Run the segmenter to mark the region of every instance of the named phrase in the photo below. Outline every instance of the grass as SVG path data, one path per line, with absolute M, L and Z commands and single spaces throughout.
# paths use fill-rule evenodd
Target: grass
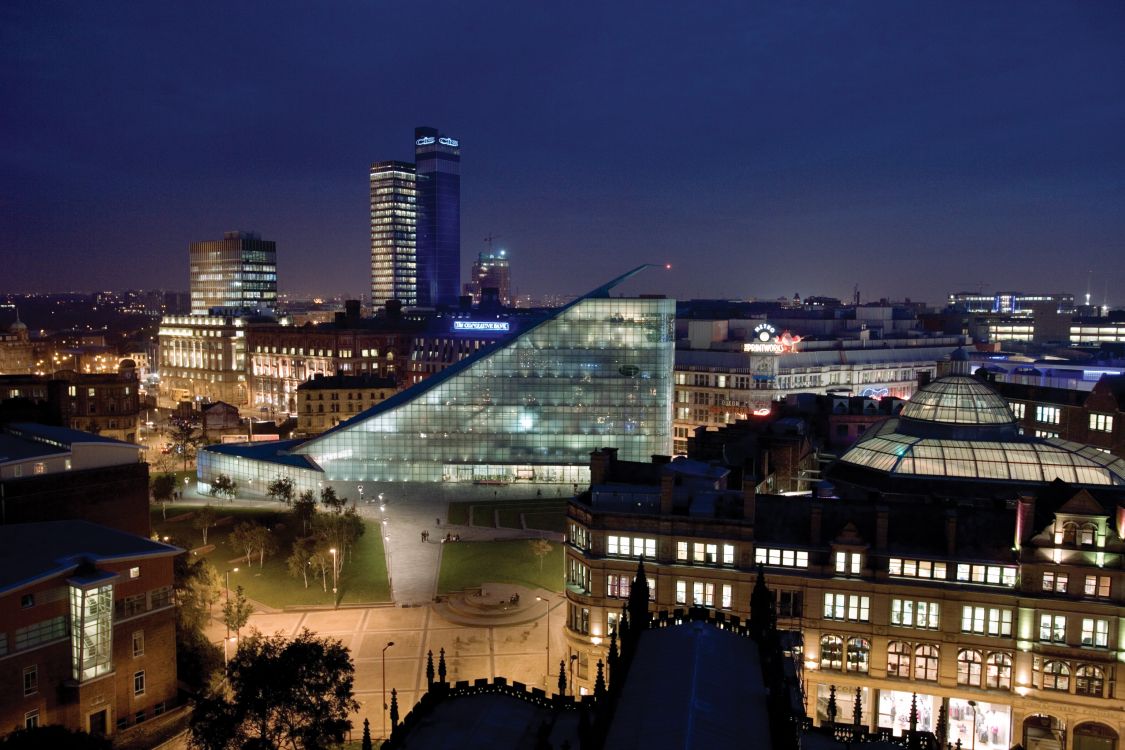
M 450 503 L 448 511 L 449 524 L 466 525 L 471 525 L 490 528 L 496 526 L 497 514 L 500 528 L 522 529 L 526 520 L 527 528 L 561 532 L 565 530 L 566 502 L 557 498 L 531 498 L 522 500 L 463 502 Z
M 540 561 L 532 552 L 529 539 L 480 542 L 459 542 L 443 545 L 437 592 L 442 594 L 481 586 L 485 582 L 512 583 L 558 592 L 562 590 L 564 557 L 562 544 L 552 542 L 552 551 L 542 560 L 542 572 L 540 568 Z
M 218 502 L 215 507 L 221 517 L 232 516 L 232 522 L 209 530 L 207 542 L 215 548 L 203 556 L 221 573 L 238 566 L 239 572 L 230 574 L 230 586 L 242 585 L 247 597 L 271 607 L 332 605 L 331 579 L 327 580 L 328 592 L 323 590 L 319 576 L 310 571 L 308 588 L 304 587 L 303 580 L 289 576 L 286 561 L 294 541 L 300 534 L 300 528 L 286 512 L 253 509 L 225 508 Z M 344 564 L 338 586 L 341 603 L 364 603 L 387 602 L 391 599 L 382 540 L 377 524 L 366 523 L 365 532 Z M 272 529 L 278 542 L 278 550 L 266 558 L 264 566 L 260 567 L 256 558 L 249 564 L 228 544 L 228 536 L 236 524 L 253 519 Z M 202 546 L 202 533 L 192 527 L 190 520 L 175 522 L 163 520 L 158 507 L 152 513 L 152 529 L 161 536 L 168 535 L 171 543 L 190 549 Z M 172 502 L 168 508 L 169 520 L 190 509 Z

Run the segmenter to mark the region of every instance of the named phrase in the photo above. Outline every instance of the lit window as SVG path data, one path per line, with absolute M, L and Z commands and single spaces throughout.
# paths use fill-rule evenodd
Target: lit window
M 755 563 L 772 566 L 808 568 L 808 552 L 788 549 L 764 548 L 755 548 Z
M 980 686 L 981 681 L 983 660 L 980 652 L 969 649 L 965 649 L 958 652 L 957 675 L 957 685 Z
M 1081 645 L 1086 647 L 1105 648 L 1108 646 L 1108 637 L 1109 625 L 1108 620 L 1100 619 L 1085 618 L 1082 620 L 1081 641 Z
M 134 657 L 138 657 L 144 655 L 144 635 L 143 631 L 135 631 L 132 635 L 132 652 Z
M 141 670 L 134 673 L 133 681 L 134 689 L 134 696 L 142 696 L 145 692 L 145 670 Z
M 1109 598 L 1111 589 L 1111 580 L 1109 576 L 1103 576 L 1089 575 L 1085 577 L 1084 595 L 1088 597 L 1105 598 Z
M 916 680 L 937 681 L 938 673 L 939 650 L 937 646 L 927 645 L 920 645 L 915 649 L 914 658 L 914 676 Z
M 1044 665 L 1043 674 L 1043 688 L 1047 690 L 1052 690 L 1065 692 L 1069 691 L 1070 668 L 1065 662 L 1057 661 L 1049 661 Z
M 1106 414 L 1099 414 L 1091 413 L 1089 416 L 1089 429 L 1094 431 L 1109 432 L 1113 432 L 1113 416 Z
M 938 602 L 892 599 L 891 608 L 890 624 L 893 626 L 926 629 L 938 629 L 940 625 L 940 611 Z
M 835 573 L 845 575 L 860 575 L 862 568 L 862 557 L 861 553 L 839 551 L 835 553 Z
M 1066 617 L 1062 615 L 1041 614 L 1040 619 L 1040 641 L 1061 643 L 1065 643 L 1066 627 Z
M 986 687 L 990 689 L 1010 689 L 1011 683 L 1012 657 L 1003 653 L 993 653 L 988 656 L 986 664 Z
M 1068 574 L 1062 573 L 1057 573 L 1048 571 L 1043 573 L 1042 586 L 1042 590 L 1060 593 L 1066 593 L 1068 582 Z
M 824 598 L 824 618 L 829 619 L 865 622 L 869 621 L 870 598 L 866 596 L 825 593 Z
M 945 562 L 938 562 L 926 560 L 917 560 L 897 558 L 889 558 L 888 571 L 890 576 L 940 579 L 944 580 L 947 576 L 947 567 Z
M 140 566 L 134 566 L 129 569 L 129 579 L 136 579 L 140 577 Z
M 1036 421 L 1041 423 L 1056 424 L 1060 424 L 1060 409 L 1057 407 L 1038 405 L 1036 407 Z

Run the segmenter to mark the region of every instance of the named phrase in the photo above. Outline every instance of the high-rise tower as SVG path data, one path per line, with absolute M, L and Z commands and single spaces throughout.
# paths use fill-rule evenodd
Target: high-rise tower
M 416 229 L 417 306 L 430 306 L 457 303 L 460 292 L 460 145 L 457 139 L 441 134 L 436 128 L 418 127 L 415 131 Z
M 255 310 L 271 314 L 276 311 L 277 295 L 276 242 L 261 239 L 258 233 L 234 231 L 225 233 L 222 240 L 190 243 L 190 256 L 191 314 L 206 315 L 211 308 L 224 308 L 234 310 Z
M 510 287 L 510 266 L 506 251 L 500 250 L 495 252 L 491 251 L 479 253 L 473 264 L 469 282 L 465 284 L 465 293 L 472 296 L 474 302 L 479 304 L 486 295 L 485 290 L 491 289 L 495 290 L 497 300 L 501 306 L 510 306 L 512 303 Z
M 390 299 L 400 300 L 404 305 L 417 305 L 416 226 L 415 165 L 397 161 L 374 162 L 370 170 L 371 293 L 373 306 L 380 306 Z

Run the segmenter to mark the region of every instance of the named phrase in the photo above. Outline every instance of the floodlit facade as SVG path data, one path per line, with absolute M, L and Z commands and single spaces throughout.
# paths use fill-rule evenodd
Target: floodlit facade
M 371 254 L 372 304 L 383 305 L 387 300 L 396 299 L 409 306 L 417 304 L 417 276 L 415 250 L 416 226 L 415 166 L 411 163 L 395 161 L 374 162 L 370 170 Z
M 608 291 L 637 271 L 633 271 L 556 311 L 517 335 L 503 339 L 310 441 L 278 446 L 211 446 L 199 455 L 199 478 L 204 485 L 219 472 L 246 483 L 289 475 L 299 487 L 314 488 L 318 482 L 410 481 L 587 482 L 589 452 L 603 445 L 616 446 L 624 459 L 637 460 L 671 452 L 671 408 L 675 302 L 664 298 L 611 298 Z
M 271 313 L 276 310 L 277 294 L 276 243 L 262 239 L 257 233 L 236 231 L 224 233 L 224 240 L 190 243 L 190 258 L 191 310 L 193 315 L 207 315 L 212 308 L 244 309 Z

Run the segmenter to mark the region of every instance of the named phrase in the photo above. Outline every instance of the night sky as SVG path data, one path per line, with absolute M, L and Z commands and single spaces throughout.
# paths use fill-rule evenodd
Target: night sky
M 864 298 L 891 296 L 937 301 L 955 289 L 1085 292 L 1091 270 L 1095 300 L 1125 303 L 1125 8 L 1122 2 L 894 2 L 557 3 L 396 2 L 114 3 L 32 1 L 3 3 L 0 27 L 0 291 L 53 291 L 159 287 L 187 289 L 187 243 L 241 227 L 277 241 L 281 291 L 358 295 L 369 288 L 367 167 L 375 159 L 412 159 L 413 127 L 430 124 L 462 140 L 462 257 L 465 270 L 491 232 L 513 258 L 513 282 L 521 293 L 580 293 L 642 261 L 672 262 L 675 272 L 650 276 L 643 288 L 679 297 L 849 296 L 858 282 Z

